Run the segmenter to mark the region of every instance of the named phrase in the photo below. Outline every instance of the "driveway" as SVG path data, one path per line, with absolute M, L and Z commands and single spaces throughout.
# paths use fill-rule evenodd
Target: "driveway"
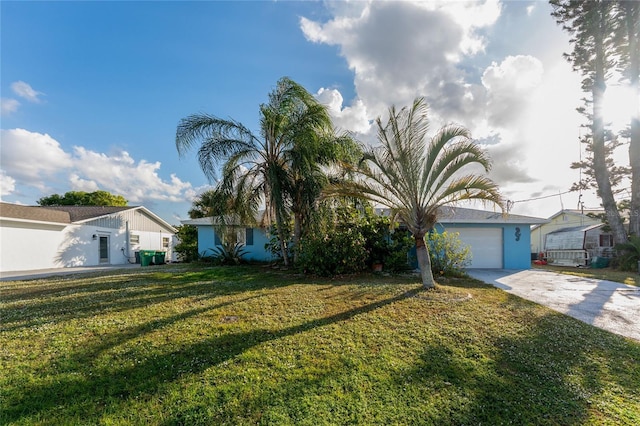
M 54 276 L 69 275 L 94 272 L 103 271 L 108 271 L 120 269 L 127 269 L 140 268 L 141 264 L 120 264 L 118 265 L 83 267 L 58 268 L 24 271 L 10 271 L 0 272 L 0 281 L 9 281 L 22 280 L 39 279 Z
M 510 293 L 535 302 L 605 330 L 640 341 L 640 288 L 610 281 L 586 278 L 531 269 L 522 271 L 506 270 L 489 270 L 474 269 L 466 271 L 473 277 L 502 289 Z

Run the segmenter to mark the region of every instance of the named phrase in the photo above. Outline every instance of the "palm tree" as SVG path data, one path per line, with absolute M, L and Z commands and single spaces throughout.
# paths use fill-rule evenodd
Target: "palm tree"
M 485 152 L 472 140 L 468 130 L 459 126 L 451 125 L 443 126 L 433 138 L 428 138 L 429 121 L 427 116 L 428 108 L 423 98 L 417 98 L 410 108 L 405 107 L 398 112 L 394 107 L 389 108 L 389 121 L 384 125 L 379 117 L 376 121 L 380 146 L 368 150 L 355 170 L 355 180 L 328 188 L 328 194 L 366 197 L 374 203 L 391 209 L 395 219 L 405 224 L 414 238 L 424 288 L 435 288 L 428 250 L 424 237 L 438 221 L 440 208 L 464 200 L 476 199 L 496 203 L 502 210 L 503 202 L 496 184 L 488 178 L 475 174 L 463 174 L 464 170 L 473 164 L 480 165 L 487 172 L 490 168 L 490 161 Z
M 181 156 L 199 143 L 198 159 L 203 172 L 212 181 L 216 180 L 216 168 L 222 164 L 222 175 L 215 188 L 218 196 L 227 200 L 223 207 L 217 209 L 220 216 L 226 213 L 253 212 L 253 217 L 263 202 L 266 208 L 265 217 L 267 223 L 275 223 L 284 263 L 289 266 L 287 224 L 293 207 L 291 193 L 300 186 L 295 176 L 309 175 L 304 171 L 316 160 L 310 153 L 317 134 L 326 134 L 332 130 L 330 117 L 325 107 L 321 105 L 301 86 L 285 76 L 277 82 L 276 88 L 269 94 L 269 102 L 260 106 L 260 137 L 256 136 L 245 126 L 234 120 L 226 120 L 207 114 L 193 114 L 181 120 L 176 131 L 176 145 Z

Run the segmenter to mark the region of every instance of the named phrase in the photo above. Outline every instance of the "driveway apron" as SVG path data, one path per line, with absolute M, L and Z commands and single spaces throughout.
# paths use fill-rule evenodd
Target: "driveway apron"
M 486 283 L 491 284 L 510 293 L 535 302 L 572 317 L 605 330 L 640 341 L 640 288 L 610 281 L 586 278 L 532 269 L 520 271 L 508 270 L 491 270 L 474 269 L 467 271 L 469 275 Z

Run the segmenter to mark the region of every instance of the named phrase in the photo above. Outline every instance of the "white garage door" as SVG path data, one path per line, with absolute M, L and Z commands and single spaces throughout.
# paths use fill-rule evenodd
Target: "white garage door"
M 471 264 L 469 268 L 503 268 L 503 254 L 502 229 L 498 228 L 460 228 L 458 229 L 451 229 L 452 232 L 459 232 L 459 237 L 462 242 L 471 247 L 472 259 Z

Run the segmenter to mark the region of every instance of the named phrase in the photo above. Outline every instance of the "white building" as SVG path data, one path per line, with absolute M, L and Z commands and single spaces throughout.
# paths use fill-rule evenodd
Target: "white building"
M 176 260 L 173 251 L 175 228 L 144 207 L 68 206 L 44 207 L 0 203 L 0 272 L 18 271 L 85 266 L 114 265 L 132 263 L 136 263 L 136 253 L 140 250 L 164 251 L 166 261 Z

